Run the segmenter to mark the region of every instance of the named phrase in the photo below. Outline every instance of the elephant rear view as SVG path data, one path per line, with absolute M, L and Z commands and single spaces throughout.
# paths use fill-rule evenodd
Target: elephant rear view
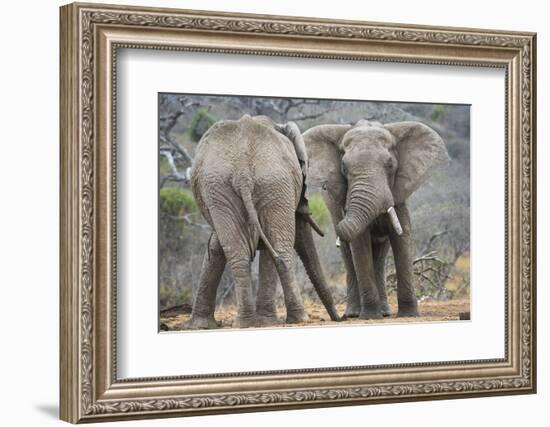
M 213 230 L 203 264 L 199 286 L 193 309 L 191 321 L 193 327 L 213 327 L 216 289 L 226 263 L 230 266 L 235 284 L 237 313 L 233 326 L 238 327 L 258 326 L 272 321 L 274 313 L 259 313 L 252 294 L 250 263 L 257 249 L 266 249 L 281 280 L 287 312 L 287 322 L 300 322 L 308 320 L 294 275 L 294 249 L 297 223 L 310 227 L 301 221 L 296 221 L 295 215 L 302 196 L 303 171 L 307 164 L 303 142 L 296 124 L 278 125 L 266 117 L 244 115 L 241 119 L 234 121 L 229 120 L 216 123 L 205 133 L 198 146 L 191 177 L 192 189 L 202 214 Z M 324 303 L 335 312 L 328 288 L 324 282 L 315 287 Z

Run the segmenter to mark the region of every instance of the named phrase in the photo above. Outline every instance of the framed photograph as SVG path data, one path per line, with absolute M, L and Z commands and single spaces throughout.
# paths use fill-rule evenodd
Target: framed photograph
M 61 8 L 60 123 L 61 146 L 60 417 L 67 422 L 86 422 L 529 393 L 536 392 L 536 116 L 536 35 L 531 33 L 363 22 L 74 3 Z

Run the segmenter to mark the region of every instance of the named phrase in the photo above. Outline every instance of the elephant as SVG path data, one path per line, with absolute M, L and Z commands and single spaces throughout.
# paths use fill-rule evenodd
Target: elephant
M 347 273 L 347 304 L 343 318 L 356 317 L 363 319 L 379 318 L 390 315 L 385 286 L 385 260 L 391 245 L 396 267 L 397 285 L 398 316 L 419 316 L 413 281 L 413 259 L 410 215 L 407 205 L 407 198 L 422 185 L 433 169 L 447 162 L 449 158 L 444 141 L 432 128 L 420 122 L 406 121 L 387 124 L 365 120 L 361 120 L 355 124 L 329 124 L 312 127 L 303 134 L 310 166 L 308 178 L 320 188 L 331 217 Z
M 276 312 L 274 286 L 268 281 L 273 278 L 272 272 L 276 271 L 281 281 L 287 313 L 286 323 L 296 323 L 308 320 L 296 281 L 294 267 L 294 249 L 298 253 L 320 298 L 333 320 L 339 320 L 329 287 L 324 278 L 315 248 L 311 228 L 320 231 L 310 215 L 305 196 L 304 177 L 308 164 L 306 152 L 301 133 L 295 123 L 277 124 L 267 117 L 243 115 L 239 120 L 225 120 L 217 122 L 204 134 L 199 143 L 191 173 L 191 186 L 200 211 L 212 229 L 204 259 L 191 317 L 186 326 L 190 328 L 214 328 L 218 326 L 214 316 L 216 291 L 225 266 L 229 265 L 235 285 L 237 312 L 233 327 L 252 327 L 278 323 Z M 258 248 L 260 251 L 260 280 L 255 305 L 252 293 L 250 264 Z

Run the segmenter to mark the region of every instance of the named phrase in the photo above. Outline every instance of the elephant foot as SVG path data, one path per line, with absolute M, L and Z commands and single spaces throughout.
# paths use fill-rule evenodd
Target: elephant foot
M 259 326 L 259 324 L 257 316 L 247 317 L 238 316 L 233 320 L 232 327 L 235 328 L 246 328 L 255 327 Z
M 362 320 L 381 319 L 383 316 L 382 312 L 379 307 L 371 307 L 369 308 L 363 308 L 360 313 L 358 318 Z
M 274 326 L 281 325 L 284 321 L 276 315 L 272 314 L 266 315 L 258 314 L 257 316 L 257 320 L 258 326 Z
M 339 316 L 335 307 L 333 307 L 327 311 L 331 320 L 336 322 L 340 322 L 341 320 L 345 320 L 341 317 Z
M 398 309 L 397 317 L 419 317 L 420 315 L 418 311 L 418 309 Z
M 379 312 L 361 312 L 358 319 L 365 320 L 382 319 L 383 317 L 381 313 Z
M 287 323 L 289 324 L 307 322 L 309 319 L 309 317 L 303 308 L 302 310 L 291 311 L 287 311 L 286 322 Z
M 399 303 L 398 301 L 398 311 L 397 316 L 400 317 L 419 317 L 420 313 L 419 315 L 418 308 L 416 302 L 412 303 Z
M 205 317 L 199 316 L 194 315 L 187 321 L 183 323 L 183 329 L 215 329 L 220 327 L 222 325 L 218 322 L 217 322 L 213 316 L 209 317 Z
M 384 304 L 382 304 L 380 311 L 383 317 L 387 317 L 391 316 L 391 310 L 388 304 L 386 303 Z
M 342 315 L 342 320 L 345 320 L 349 318 L 358 318 L 361 310 L 359 306 L 355 304 L 347 304 L 345 312 L 343 316 Z

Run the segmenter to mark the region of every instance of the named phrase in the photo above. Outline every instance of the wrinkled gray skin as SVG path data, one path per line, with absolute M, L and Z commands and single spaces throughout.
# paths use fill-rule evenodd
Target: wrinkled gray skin
M 237 304 L 237 314 L 233 327 L 249 327 L 278 323 L 275 301 L 276 281 L 272 280 L 279 276 L 282 285 L 287 312 L 286 323 L 297 323 L 308 319 L 297 285 L 294 272 L 294 247 L 302 259 L 318 294 L 334 320 L 338 319 L 330 291 L 323 275 L 313 242 L 306 200 L 302 196 L 303 172 L 307 166 L 307 159 L 302 137 L 295 123 L 280 125 L 263 116 L 251 117 L 245 114 L 240 120 L 219 122 L 212 126 L 202 138 L 197 149 L 191 178 L 192 188 L 200 210 L 213 229 L 204 259 L 191 318 L 186 326 L 190 328 L 214 328 L 218 326 L 214 316 L 216 293 L 221 276 L 227 262 L 231 270 L 235 284 Z M 255 305 L 252 293 L 250 264 L 257 249 L 262 249 L 260 255 L 260 282 Z
M 398 316 L 419 316 L 413 281 L 411 224 L 406 200 L 425 180 L 434 167 L 449 160 L 444 142 L 434 130 L 419 122 L 401 122 L 383 125 L 377 122 L 360 121 L 355 125 L 322 125 L 311 128 L 303 134 L 310 163 L 308 179 L 325 189 L 322 193 L 331 215 L 337 236 L 341 239 L 341 250 L 347 273 L 347 305 L 344 317 L 358 317 L 364 319 L 379 318 L 390 314 L 385 287 L 385 259 L 391 244 L 396 267 L 397 283 Z M 402 229 L 402 235 L 397 232 L 387 213 L 392 206 L 395 210 Z

